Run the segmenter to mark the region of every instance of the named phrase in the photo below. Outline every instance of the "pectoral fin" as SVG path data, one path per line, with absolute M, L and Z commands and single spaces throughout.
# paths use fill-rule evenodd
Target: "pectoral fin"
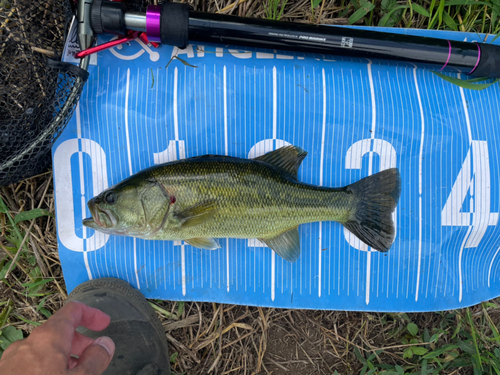
M 210 219 L 215 215 L 218 210 L 217 204 L 213 201 L 206 201 L 194 205 L 178 213 L 174 214 L 175 219 L 179 221 L 179 226 L 183 228 L 199 225 L 205 222 Z
M 219 248 L 221 247 L 214 238 L 192 238 L 184 241 L 193 247 L 210 250 L 214 250 Z
M 274 237 L 270 238 L 264 238 L 258 239 L 263 242 L 280 256 L 284 259 L 290 262 L 295 262 L 298 258 L 300 254 L 300 240 L 298 231 L 297 226 L 280 234 Z

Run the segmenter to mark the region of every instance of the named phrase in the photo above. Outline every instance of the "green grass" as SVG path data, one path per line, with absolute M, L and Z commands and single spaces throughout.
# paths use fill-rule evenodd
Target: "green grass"
M 12 290 L 16 290 L 25 299 L 41 298 L 36 307 L 36 311 L 40 313 L 42 318 L 47 318 L 51 316 L 51 312 L 44 307 L 46 300 L 53 292 L 46 290 L 45 285 L 55 280 L 51 278 L 44 278 L 35 255 L 27 246 L 29 235 L 33 225 L 30 225 L 27 231 L 20 226 L 21 222 L 34 220 L 43 216 L 53 216 L 53 214 L 44 209 L 34 209 L 21 212 L 14 216 L 0 196 L 0 213 L 3 217 L 2 230 L 7 246 L 0 242 L 2 250 L 8 256 L 0 260 L 0 282 Z M 36 326 L 40 324 L 25 318 L 15 312 L 13 301 L 9 300 L 0 302 L 0 358 L 6 348 L 13 342 L 24 338 L 21 330 L 12 325 L 12 321 L 23 322 Z M 18 277 L 13 274 L 17 267 L 22 276 Z M 14 280 L 16 288 L 8 280 Z
M 343 9 L 338 14 L 338 18 L 347 18 L 350 25 L 354 24 L 367 26 L 412 28 L 442 30 L 470 32 L 478 34 L 495 35 L 494 40 L 500 36 L 500 0 L 487 0 L 483 1 L 469 0 L 427 0 L 423 1 L 373 0 L 341 0 L 339 8 Z M 468 89 L 479 90 L 485 89 L 499 81 L 485 78 L 478 78 L 471 80 L 463 80 L 436 73 L 440 77 L 455 85 Z M 274 20 L 278 20 L 282 17 L 288 0 L 268 0 L 266 7 L 266 18 Z M 314 23 L 322 21 L 318 17 L 318 12 L 322 11 L 322 0 L 310 0 L 311 12 L 310 20 Z
M 348 18 L 349 24 L 356 24 L 370 26 L 414 28 L 471 32 L 498 35 L 500 31 L 500 0 L 486 0 L 482 1 L 470 0 L 427 0 L 423 1 L 373 0 L 340 0 L 337 5 L 340 10 L 337 14 L 337 18 Z M 287 0 L 267 0 L 266 7 L 266 18 L 275 20 L 279 20 L 286 11 Z M 313 22 L 317 19 L 316 14 L 321 8 L 323 0 L 310 0 L 311 18 Z
M 401 326 L 403 330 L 397 330 L 388 334 L 398 337 L 401 343 L 402 361 L 398 364 L 382 360 L 384 351 L 380 350 L 372 353 L 368 352 L 362 353 L 359 349 L 355 348 L 356 357 L 363 365 L 360 375 L 378 374 L 395 375 L 418 375 L 450 373 L 460 369 L 471 369 L 474 375 L 487 374 L 500 374 L 500 335 L 488 312 L 489 308 L 498 311 L 498 306 L 492 303 L 482 303 L 480 312 L 472 316 L 471 310 L 467 309 L 439 314 L 441 318 L 438 327 L 431 328 L 419 327 L 411 321 L 407 314 L 387 314 L 385 319 L 403 319 L 407 324 Z
M 349 15 L 349 23 L 353 24 L 357 22 L 368 26 L 397 27 L 444 30 L 460 31 L 491 34 L 498 34 L 500 30 L 499 16 L 500 12 L 500 0 L 494 0 L 477 1 L 471 0 L 447 0 L 408 1 L 386 0 L 379 1 L 357 0 L 343 1 L 340 5 L 345 8 L 341 16 Z
M 270 20 L 280 20 L 288 0 L 268 0 L 268 2 L 266 8 L 266 18 Z

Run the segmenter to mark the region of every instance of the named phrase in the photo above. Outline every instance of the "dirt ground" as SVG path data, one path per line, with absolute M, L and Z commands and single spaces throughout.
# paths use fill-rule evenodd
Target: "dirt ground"
M 151 301 L 165 312 L 159 312 L 170 346 L 170 354 L 174 355 L 172 370 L 178 374 L 312 374 L 358 374 L 363 365 L 356 356 L 356 349 L 364 358 L 379 350 L 384 350 L 376 359 L 380 363 L 392 365 L 413 364 L 403 357 L 403 352 L 409 345 L 403 343 L 408 323 L 412 322 L 421 328 L 426 327 L 430 332 L 454 324 L 459 315 L 446 318 L 446 313 L 388 314 L 329 311 L 276 309 L 209 303 L 185 303 L 181 308 L 178 303 L 169 301 Z M 57 243 L 54 217 L 44 216 L 34 220 L 30 240 L 30 250 L 34 254 L 23 254 L 19 261 L 20 267 L 14 269 L 7 278 L 7 283 L 0 283 L 0 301 L 14 301 L 14 308 L 10 324 L 28 333 L 34 329 L 32 322 L 42 322 L 46 320 L 42 310 L 38 308 L 43 299 L 43 307 L 50 312 L 55 312 L 61 307 L 66 297 L 65 286 L 57 251 Z M 11 209 L 11 214 L 41 206 L 54 214 L 54 200 L 51 172 L 13 185 L 0 188 L 1 196 Z M 43 277 L 55 279 L 34 293 L 28 293 L 23 285 L 30 282 L 29 269 L 38 268 Z M 489 316 L 497 327 L 500 322 L 500 309 L 489 308 Z M 471 309 L 472 316 L 482 317 L 484 307 L 478 306 Z M 463 374 L 472 373 L 470 368 L 441 373 Z M 6 244 L 4 221 L 0 240 L 3 250 Z M 21 228 L 27 231 L 29 225 L 21 222 Z M 0 260 L 6 256 L 5 250 L 0 251 Z M 446 344 L 447 337 L 443 336 L 444 341 L 440 344 Z

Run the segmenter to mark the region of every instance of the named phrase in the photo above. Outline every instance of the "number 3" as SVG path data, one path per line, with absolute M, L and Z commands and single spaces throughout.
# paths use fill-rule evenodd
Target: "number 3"
M 397 156 L 394 147 L 387 141 L 379 139 L 363 139 L 353 144 L 348 150 L 346 154 L 346 169 L 361 169 L 363 156 L 369 153 L 375 153 L 379 155 L 380 159 L 380 171 L 387 169 L 396 167 Z M 350 245 L 355 248 L 362 251 L 368 251 L 368 246 L 360 240 L 344 227 L 344 234 L 345 238 Z M 369 169 L 369 175 L 372 175 L 372 163 L 370 158 Z M 393 214 L 393 221 L 396 222 L 396 211 Z M 370 149 L 373 141 L 373 148 L 371 151 Z

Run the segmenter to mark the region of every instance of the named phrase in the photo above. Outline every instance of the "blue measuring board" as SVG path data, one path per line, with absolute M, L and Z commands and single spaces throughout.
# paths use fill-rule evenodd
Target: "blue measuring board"
M 413 65 L 266 50 L 243 49 L 238 47 L 194 44 L 183 50 L 164 45 L 156 49 L 136 41 L 99 53 L 73 117 L 53 147 L 53 159 L 59 253 L 68 291 L 86 280 L 110 276 L 121 278 L 140 290 L 148 298 L 295 308 L 398 312 L 446 310 L 470 305 L 500 296 L 500 157 L 500 89 L 498 83 L 483 91 L 465 90 Z M 334 221 L 299 226 L 302 252 L 297 262 L 290 264 L 256 240 L 220 239 L 221 248 L 214 251 L 196 249 L 183 242 L 153 241 L 106 235 L 81 226 L 82 219 L 91 215 L 85 203 L 106 188 L 147 167 L 196 155 L 215 154 L 252 158 L 287 144 L 299 145 L 309 153 L 299 171 L 299 180 L 316 185 L 340 187 L 387 168 L 399 167 L 402 179 L 402 195 L 395 214 L 397 233 L 394 244 L 387 254 L 373 251 Z M 481 37 L 474 34 L 398 29 L 388 31 L 470 41 Z M 112 38 L 106 35 L 99 38 L 99 44 Z

